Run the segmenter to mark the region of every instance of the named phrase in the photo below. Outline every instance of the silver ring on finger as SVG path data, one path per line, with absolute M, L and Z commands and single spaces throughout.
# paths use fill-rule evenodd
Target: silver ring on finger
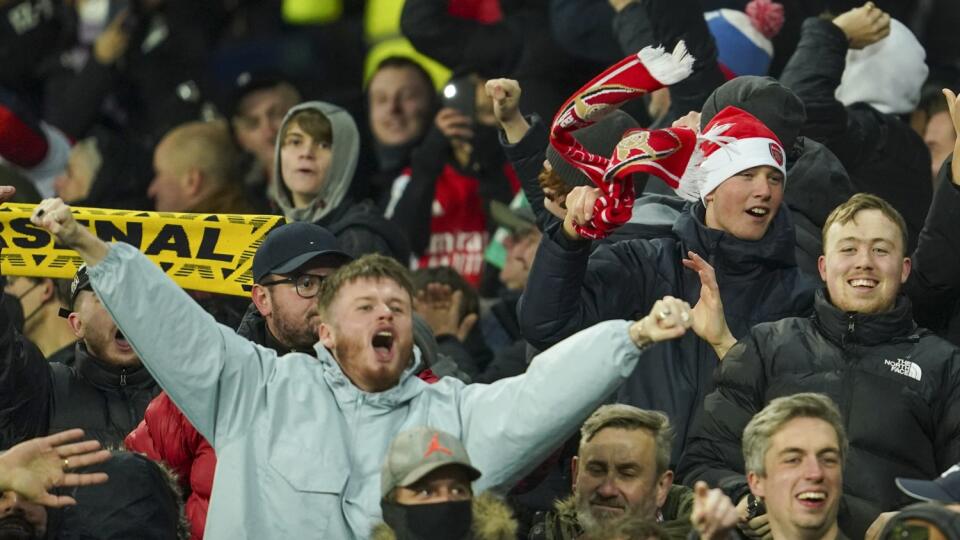
M 664 320 L 671 315 L 671 311 L 669 308 L 665 308 L 663 309 L 657 313 L 657 318 L 660 322 Z

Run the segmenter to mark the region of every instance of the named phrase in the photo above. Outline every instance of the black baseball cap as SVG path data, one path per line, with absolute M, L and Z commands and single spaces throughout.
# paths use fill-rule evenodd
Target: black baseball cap
M 256 91 L 275 87 L 281 83 L 285 83 L 295 87 L 291 81 L 280 73 L 275 71 L 246 71 L 237 76 L 232 87 L 227 106 L 227 115 L 230 120 L 238 115 L 240 104 L 245 97 Z
M 258 283 L 268 274 L 287 274 L 299 268 L 312 259 L 322 255 L 333 256 L 340 259 L 338 266 L 351 261 L 352 257 L 341 250 L 336 237 L 325 228 L 309 222 L 294 222 L 279 226 L 269 233 L 255 254 L 252 267 L 254 281 Z
M 952 466 L 938 478 L 934 480 L 916 479 L 896 478 L 896 484 L 901 491 L 909 496 L 922 501 L 933 501 L 947 503 L 960 503 L 960 463 Z
M 87 271 L 87 265 L 83 264 L 78 269 L 74 277 L 70 287 L 70 299 L 69 310 L 61 307 L 58 313 L 62 318 L 67 318 L 73 309 L 77 295 L 83 290 L 93 291 Z

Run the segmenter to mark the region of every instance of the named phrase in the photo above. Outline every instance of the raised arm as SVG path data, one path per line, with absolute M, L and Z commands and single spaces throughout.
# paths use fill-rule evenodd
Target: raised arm
M 960 212 L 960 161 L 954 158 L 960 151 L 960 137 L 958 137 L 952 157 L 947 159 L 941 168 L 938 180 L 939 187 L 936 191 L 916 248 L 912 255 L 913 268 L 904 289 L 914 305 L 914 315 L 920 325 L 940 331 L 956 309 L 960 298 L 960 232 L 958 228 Z M 960 133 L 960 99 L 949 90 L 944 89 L 956 132 Z
M 646 311 L 656 298 L 649 289 L 656 279 L 652 250 L 646 241 L 628 240 L 609 245 L 601 245 L 591 255 L 591 242 L 584 240 L 572 240 L 557 226 L 546 231 L 539 246 L 519 308 L 519 318 L 522 334 L 537 349 L 544 349 L 585 328 L 604 320 L 634 318 Z M 576 203 L 578 190 L 590 188 L 575 188 L 567 198 L 568 210 Z
M 276 366 L 276 353 L 237 335 L 229 328 L 218 324 L 157 266 L 131 246 L 120 243 L 109 246 L 76 222 L 69 207 L 59 199 L 46 199 L 38 206 L 32 217 L 33 223 L 50 231 L 60 243 L 77 251 L 88 265 L 91 283 L 96 294 L 149 371 L 196 428 L 217 448 L 225 441 L 249 429 L 260 392 Z
M 836 91 L 840 85 L 845 68 L 848 49 L 860 49 L 878 41 L 889 33 L 889 16 L 869 2 L 863 6 L 849 10 L 833 19 L 809 18 L 803 22 L 800 42 L 780 77 L 782 84 L 792 90 L 803 101 L 807 118 L 801 133 L 829 147 L 847 168 L 855 168 L 868 154 L 863 151 L 878 134 L 881 124 L 878 112 L 865 109 L 850 110 L 836 98 Z
M 633 371 L 647 346 L 682 336 L 691 325 L 690 307 L 680 300 L 667 297 L 657 302 L 649 314 L 635 322 L 620 320 L 603 322 L 570 337 L 534 358 L 525 374 L 498 381 L 490 385 L 475 384 L 464 388 L 460 401 L 465 445 L 476 466 L 485 472 L 478 484 L 479 489 L 508 488 L 571 435 L 588 415 L 608 397 Z

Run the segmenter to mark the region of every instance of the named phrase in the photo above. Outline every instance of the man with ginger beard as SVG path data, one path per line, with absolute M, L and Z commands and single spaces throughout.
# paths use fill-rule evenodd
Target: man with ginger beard
M 106 445 L 118 445 L 126 434 L 139 423 L 150 400 L 160 392 L 159 388 L 92 289 L 86 273 L 86 267 L 80 267 L 71 286 L 70 309 L 60 309 L 78 339 L 73 353 L 62 362 L 47 362 L 37 347 L 16 330 L 3 311 L 0 315 L 0 407 L 0 417 L 5 418 L 0 428 L 0 450 L 25 440 L 76 427 L 82 427 L 88 435 Z
M 106 245 L 78 223 L 63 202 L 54 198 L 40 203 L 31 218 L 88 261 L 92 285 L 166 391 L 218 454 L 217 472 L 204 535 L 208 539 L 281 537 L 366 538 L 380 517 L 380 469 L 392 436 L 415 425 L 430 425 L 460 437 L 478 469 L 489 471 L 474 484 L 477 492 L 508 489 L 552 450 L 627 377 L 652 343 L 675 338 L 679 327 L 692 325 L 690 314 L 671 299 L 678 316 L 659 320 L 651 313 L 640 323 L 607 320 L 537 356 L 525 374 L 486 385 L 467 385 L 448 376 L 431 385 L 414 376 L 424 361 L 412 338 L 413 287 L 408 272 L 397 260 L 370 254 L 345 265 L 323 281 L 318 298 L 320 321 L 315 357 L 295 352 L 282 356 L 217 325 L 156 266 L 128 244 Z

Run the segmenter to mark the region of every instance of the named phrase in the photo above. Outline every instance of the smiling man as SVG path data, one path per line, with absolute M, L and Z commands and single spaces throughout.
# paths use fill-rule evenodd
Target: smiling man
M 842 491 L 843 461 L 848 449 L 848 445 L 840 414 L 835 404 L 825 396 L 813 393 L 803 393 L 774 400 L 751 420 L 744 431 L 744 455 L 751 494 L 764 504 L 769 515 L 770 532 L 774 540 L 832 540 L 845 538 L 837 526 L 837 515 Z
M 844 476 L 844 500 L 839 516 L 840 527 L 850 538 L 860 538 L 881 512 L 891 510 L 910 502 L 894 485 L 895 477 L 931 477 L 960 460 L 960 350 L 914 323 L 909 300 L 898 292 L 910 274 L 911 262 L 905 255 L 906 229 L 901 215 L 885 201 L 870 194 L 856 194 L 830 214 L 823 228 L 824 253 L 819 259 L 819 271 L 826 286 L 817 293 L 813 316 L 757 325 L 725 354 L 717 380 L 717 389 L 705 399 L 700 425 L 692 434 L 679 472 L 687 484 L 700 479 L 725 488 L 746 520 L 749 503 L 739 436 L 750 417 L 774 398 L 807 391 L 822 392 L 838 403 L 851 444 Z

